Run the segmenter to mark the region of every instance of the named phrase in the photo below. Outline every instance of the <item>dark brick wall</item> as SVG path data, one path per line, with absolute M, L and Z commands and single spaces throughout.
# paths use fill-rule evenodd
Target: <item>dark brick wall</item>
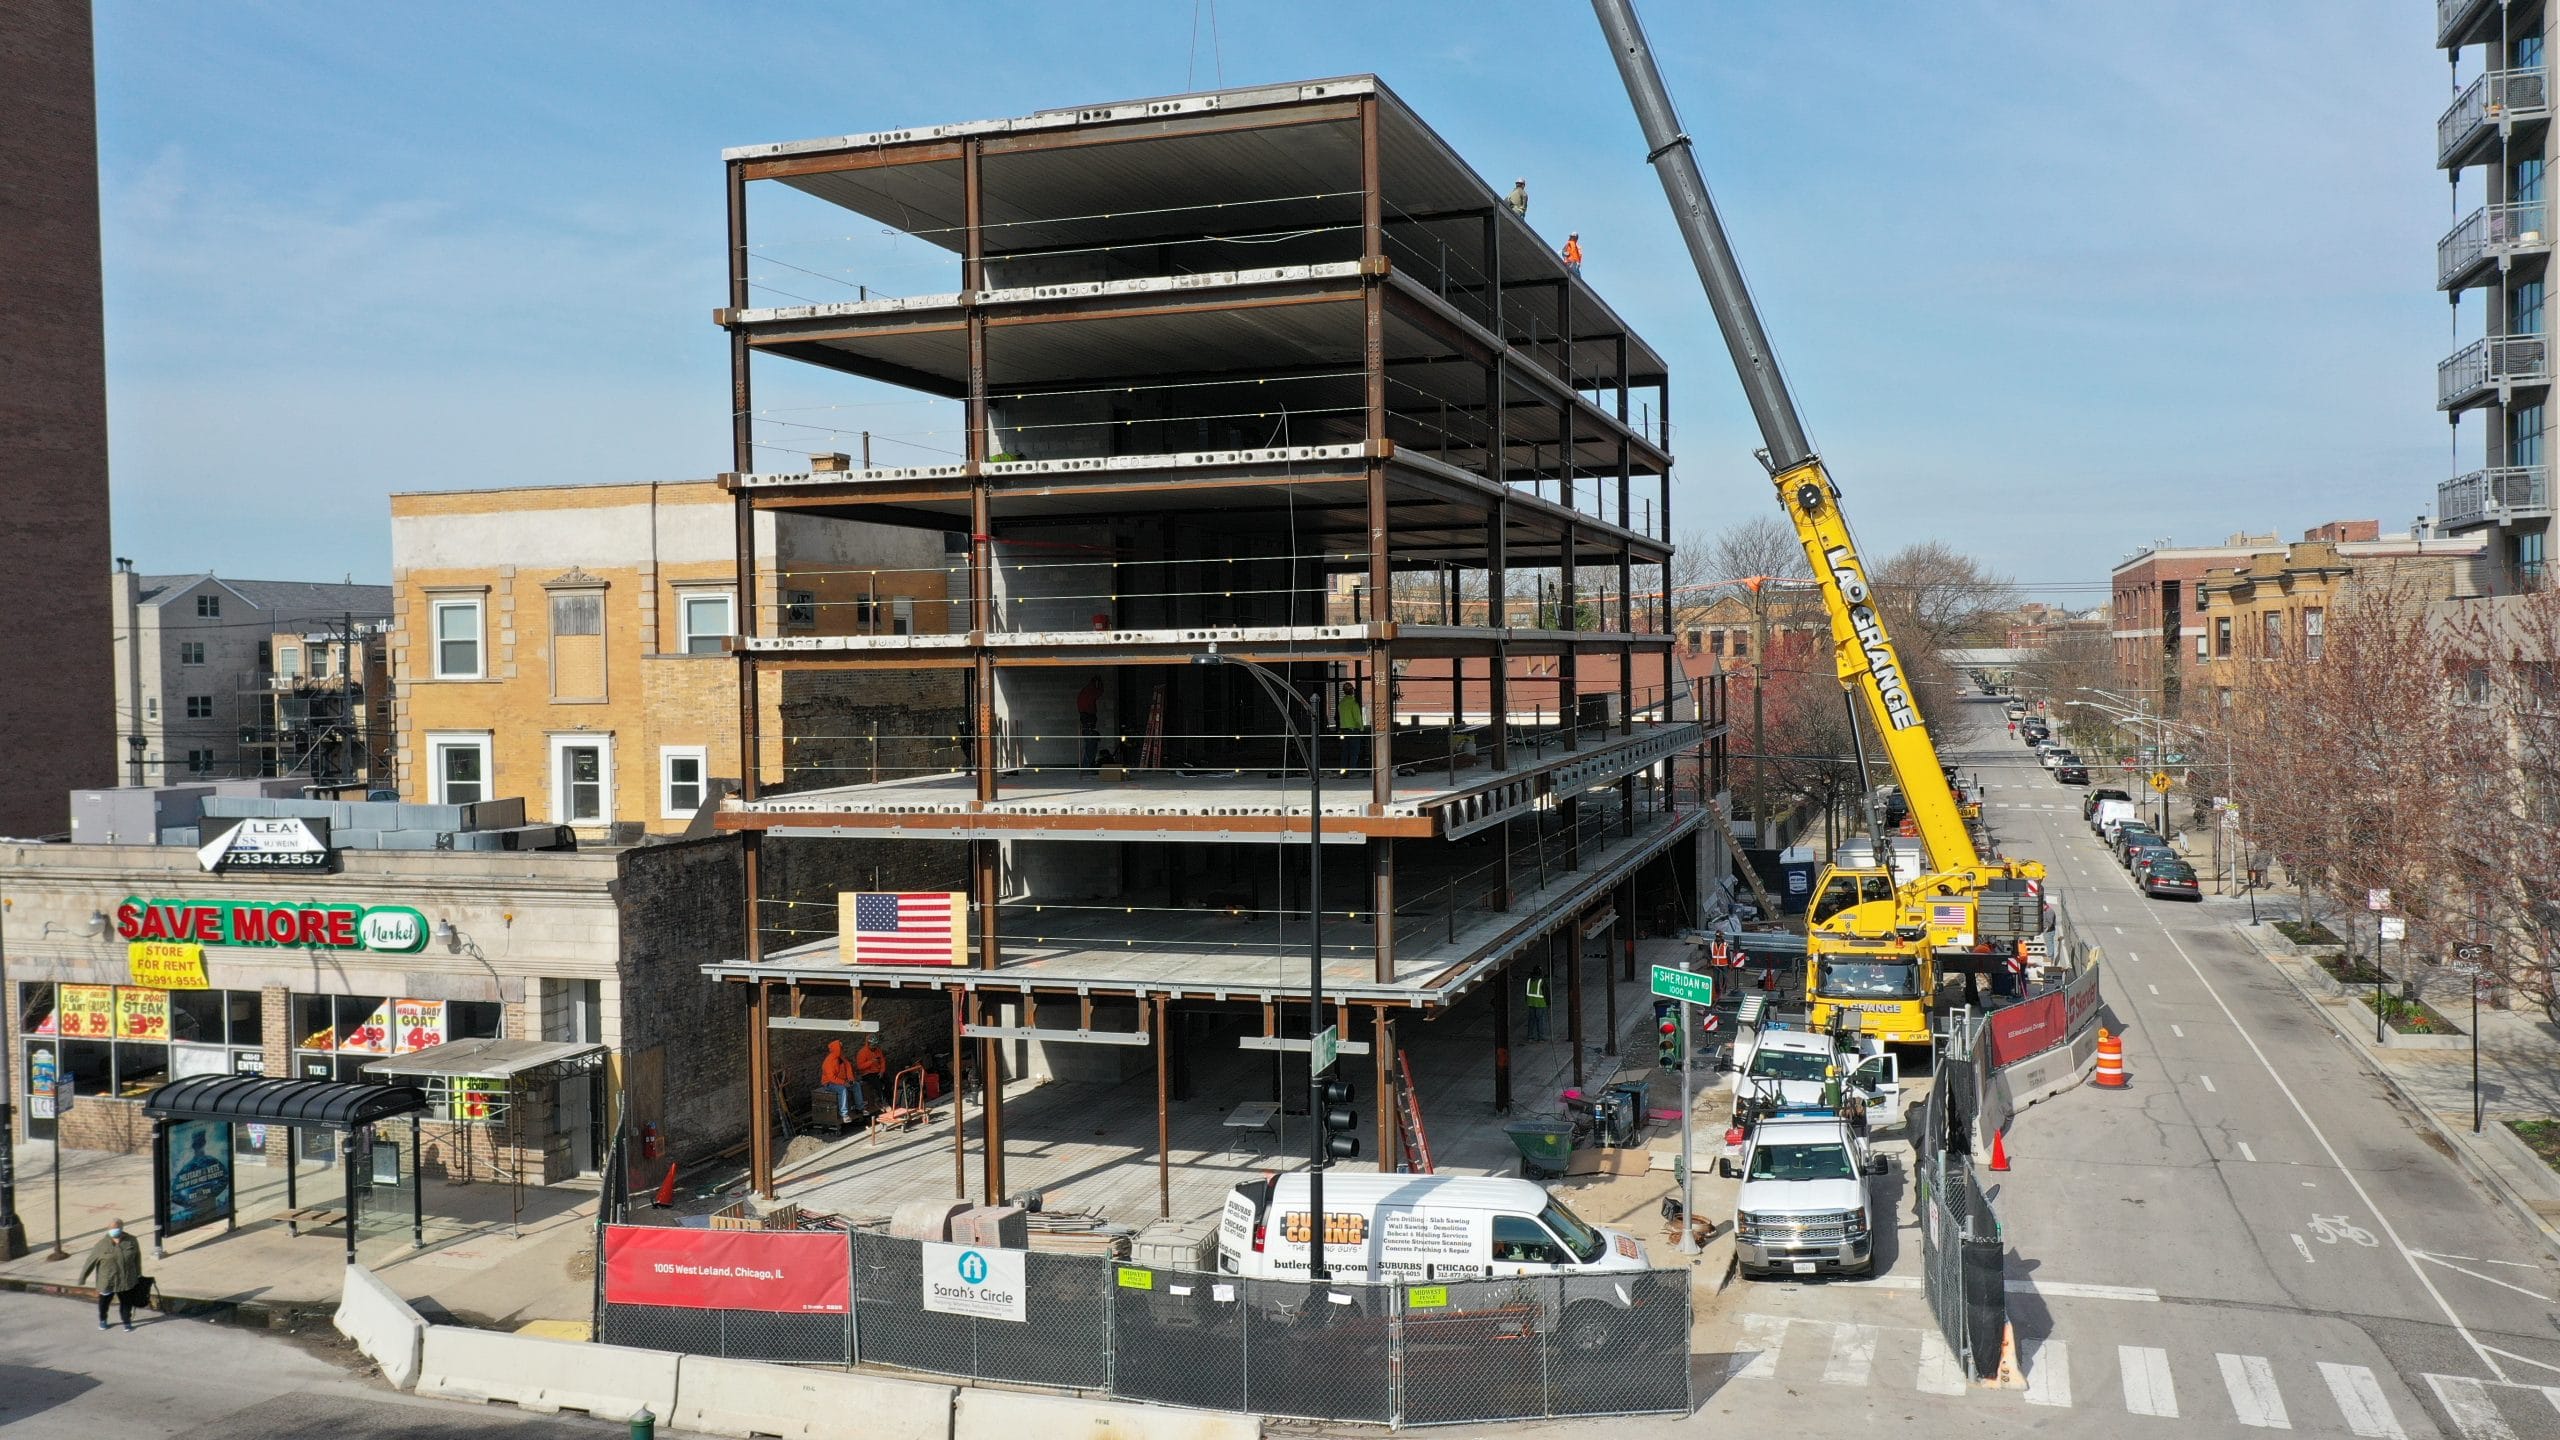
M 0 307 L 0 677 L 0 734 L 10 738 L 12 763 L 0 772 L 0 835 L 38 836 L 67 830 L 68 789 L 116 784 L 109 581 L 111 569 L 91 25 L 88 0 L 12 0 L 0 5 L 0 194 L 7 197 L 0 227 L 0 276 L 8 276 L 10 296 Z
M 671 1153 L 681 1159 L 705 1156 L 745 1140 L 747 1132 L 749 992 L 747 986 L 717 983 L 700 973 L 705 962 L 737 959 L 745 918 L 741 846 L 733 835 L 638 847 L 624 854 L 616 889 L 622 935 L 621 1026 L 624 1082 L 630 1127 L 656 1123 Z

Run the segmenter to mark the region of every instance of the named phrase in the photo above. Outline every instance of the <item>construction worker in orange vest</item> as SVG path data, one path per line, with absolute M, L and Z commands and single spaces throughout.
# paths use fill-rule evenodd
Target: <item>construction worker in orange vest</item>
M 1562 257 L 1569 274 L 1576 277 L 1580 277 L 1583 260 L 1583 251 L 1577 233 L 1570 233 L 1562 249 Z

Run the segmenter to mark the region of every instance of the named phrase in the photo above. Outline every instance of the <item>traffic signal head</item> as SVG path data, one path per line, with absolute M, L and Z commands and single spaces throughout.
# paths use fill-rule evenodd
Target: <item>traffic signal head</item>
M 1352 1106 L 1356 1098 L 1356 1088 L 1347 1080 L 1328 1076 L 1317 1081 L 1318 1116 L 1325 1132 L 1324 1147 L 1327 1156 L 1338 1159 L 1354 1159 L 1360 1154 L 1360 1143 L 1356 1132 L 1360 1119 Z

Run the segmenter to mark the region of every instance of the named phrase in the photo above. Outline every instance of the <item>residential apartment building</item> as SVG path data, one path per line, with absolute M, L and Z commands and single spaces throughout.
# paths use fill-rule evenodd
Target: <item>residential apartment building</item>
M 2545 434 L 2552 375 L 2545 310 L 2553 237 L 2545 177 L 2555 158 L 2546 40 L 2547 6 L 2540 0 L 2438 0 L 2436 42 L 2456 66 L 2457 94 L 2437 123 L 2437 165 L 2451 174 L 2469 210 L 2438 243 L 2438 286 L 2455 304 L 2459 321 L 2479 333 L 2438 364 L 2438 406 L 2461 430 L 2456 453 L 2479 457 L 2478 465 L 2438 485 L 2434 526 L 2442 534 L 2483 538 L 2500 593 L 2541 584 L 2553 514 L 2551 470 Z M 2461 301 L 2474 290 L 2482 304 L 2466 308 Z
M 2250 556 L 2242 563 L 2210 571 L 2193 585 L 2197 606 L 2190 649 L 2183 659 L 2192 705 L 2200 704 L 2209 690 L 2216 704 L 2225 703 L 2240 666 L 2292 656 L 2318 660 L 2326 644 L 2329 611 L 2345 587 L 2357 583 L 2408 584 L 2430 601 L 2479 596 L 2488 569 L 2488 540 L 2478 535 L 2446 539 L 2374 534 L 2371 521 L 2321 527 L 2301 542 Z M 2316 538 L 2345 534 L 2360 538 Z
M 2217 547 L 2178 547 L 2162 543 L 2136 551 L 2112 569 L 2110 612 L 2117 684 L 2123 693 L 2162 698 L 2168 711 L 2176 711 L 2186 670 L 2182 662 L 2195 631 L 2196 585 L 2215 566 L 2229 567 L 2259 553 L 2283 549 L 2276 534 L 2236 534 Z
M 721 778 L 734 787 L 741 767 L 739 669 L 729 650 L 741 627 L 737 505 L 718 482 L 709 480 L 404 493 L 392 497 L 395 618 L 390 640 L 399 792 L 409 802 L 451 803 L 522 794 L 533 821 L 571 825 L 590 840 L 685 832 Z M 869 525 L 819 524 L 779 509 L 755 517 L 756 602 L 769 617 L 766 634 L 787 637 L 829 626 L 891 640 L 944 626 L 947 563 L 941 535 Z M 760 694 L 777 736 L 786 705 L 806 720 L 801 750 L 765 747 L 767 772 L 898 763 L 905 750 L 956 743 L 957 682 L 929 676 L 865 712 L 830 702 L 821 684 L 775 686 Z
M 345 662 L 373 670 L 380 629 L 391 617 L 391 589 L 385 586 L 319 582 L 239 580 L 207 574 L 143 575 L 120 563 L 111 577 L 115 723 L 125 749 L 122 781 L 136 785 L 269 775 L 308 775 L 334 783 L 371 779 L 379 734 L 380 674 L 344 674 Z M 314 687 L 314 665 L 333 667 Z M 322 722 L 311 721 L 317 699 Z
M 8 197 L 0 234 L 0 275 L 8 276 L 9 298 L 0 308 L 0 677 L 0 733 L 9 737 L 11 764 L 0 771 L 0 835 L 47 837 L 64 829 L 66 789 L 115 784 L 125 752 L 117 722 L 109 597 L 94 582 L 111 560 L 91 8 L 87 0 L 14 0 L 0 7 L 0 194 Z
M 1160 1156 L 1174 1035 L 1186 1088 L 1213 1099 L 1305 1103 L 1266 1053 L 1320 1028 L 1368 1047 L 1371 1155 L 1394 1165 L 1390 1075 L 1399 1035 L 1457 1013 L 1486 1021 L 1493 1093 L 1461 1102 L 1507 1106 L 1518 975 L 1560 951 L 1557 1029 L 1582 1067 L 1584 946 L 1696 921 L 1702 808 L 1666 784 L 1671 761 L 1710 742 L 1690 711 L 1647 710 L 1638 690 L 1670 660 L 1667 374 L 1660 356 L 1392 91 L 1366 75 L 731 150 L 727 158 L 732 393 L 792 362 L 952 400 L 960 455 L 912 469 L 765 469 L 803 433 L 739 408 L 731 490 L 754 513 L 900 528 L 927 554 L 959 545 L 952 605 L 914 635 L 868 633 L 822 603 L 812 632 L 759 603 L 736 644 L 746 694 L 825 681 L 857 697 L 888 693 L 920 672 L 955 678 L 969 698 L 958 752 L 865 779 L 768 762 L 798 755 L 812 717 L 748 703 L 743 793 L 723 802 L 716 824 L 744 835 L 758 918 L 716 974 L 753 994 L 751 1074 L 808 1083 L 822 1032 L 925 1018 L 975 1073 L 1125 1080 L 1154 1051 Z M 842 299 L 765 293 L 764 223 L 809 216 L 814 201 L 950 258 L 949 285 L 885 299 L 846 270 Z M 861 844 L 947 859 L 931 883 L 856 885 L 840 911 L 809 912 L 769 878 L 783 857 Z M 1008 1154 L 1032 1169 L 1050 1147 L 1007 1143 L 1004 1086 L 985 1084 L 981 1191 L 1006 1196 Z M 752 1175 L 771 1194 L 770 1089 L 758 1084 Z M 1303 843 L 1317 808 L 1304 739 L 1321 732 L 1322 847 Z M 1305 1008 L 1312 940 L 1329 997 L 1320 1017 Z

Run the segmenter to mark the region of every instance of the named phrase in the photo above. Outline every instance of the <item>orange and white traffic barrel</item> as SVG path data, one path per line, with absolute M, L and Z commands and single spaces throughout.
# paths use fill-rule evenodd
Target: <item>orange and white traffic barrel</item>
M 2125 1088 L 2127 1084 L 2123 1063 L 2123 1049 L 2121 1039 L 2102 1027 L 2098 1034 L 2095 1078 L 2095 1084 L 2102 1088 Z

